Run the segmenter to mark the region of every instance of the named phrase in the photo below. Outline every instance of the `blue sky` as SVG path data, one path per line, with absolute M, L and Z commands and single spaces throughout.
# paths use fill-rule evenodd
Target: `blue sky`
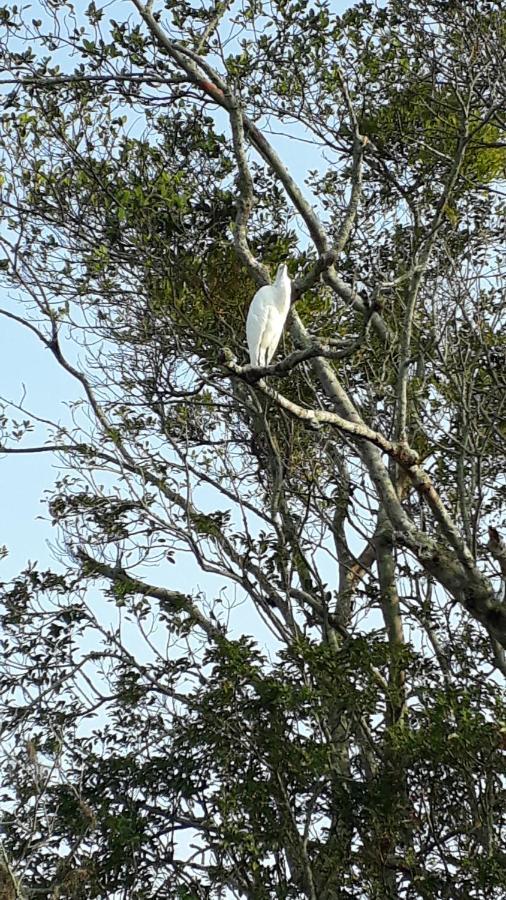
M 52 555 L 46 542 L 56 536 L 48 522 L 38 518 L 47 514 L 41 497 L 54 481 L 56 470 L 56 460 L 51 454 L 39 453 L 31 455 L 0 456 L 0 489 L 2 499 L 0 521 L 0 543 L 8 546 L 9 556 L 1 562 L 0 578 L 4 580 L 13 576 L 23 568 L 27 560 L 38 560 L 44 567 L 52 564 Z M 0 326 L 0 380 L 2 397 L 21 403 L 41 417 L 60 419 L 65 418 L 65 403 L 77 397 L 76 389 L 70 378 L 55 363 L 50 354 L 30 332 L 13 322 L 2 319 Z M 25 443 L 30 446 L 37 442 L 35 434 L 27 436 Z M 24 414 L 12 410 L 13 417 L 22 419 Z

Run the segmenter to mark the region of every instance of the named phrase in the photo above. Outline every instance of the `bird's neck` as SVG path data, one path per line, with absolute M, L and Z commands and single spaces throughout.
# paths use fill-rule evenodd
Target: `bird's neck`
M 290 301 L 291 291 L 291 284 L 290 279 L 287 273 L 285 273 L 280 275 L 276 278 L 275 285 L 277 295 L 277 305 L 283 307 Z

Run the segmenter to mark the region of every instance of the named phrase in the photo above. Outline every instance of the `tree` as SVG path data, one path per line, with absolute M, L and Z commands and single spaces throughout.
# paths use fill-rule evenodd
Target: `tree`
M 11 4 L 0 11 L 8 75 L 3 77 L 2 200 L 5 213 L 2 272 L 9 293 L 0 313 L 30 330 L 82 392 L 71 419 L 47 423 L 47 440 L 30 444 L 35 414 L 6 405 L 2 421 L 2 453 L 55 453 L 62 466 L 47 507 L 59 536 L 61 559 L 50 572 L 32 564 L 3 590 L 4 814 L 0 880 L 5 896 L 61 898 L 452 898 L 500 898 L 506 885 L 504 759 L 506 718 L 500 680 L 506 671 L 504 496 L 504 337 L 500 330 L 505 154 L 504 10 L 495 0 L 361 3 L 340 15 L 327 2 L 145 3 L 79 10 L 60 0 L 41 4 L 40 17 Z M 263 370 L 246 365 L 244 326 L 249 301 L 286 260 L 293 280 L 292 307 L 280 354 Z M 311 167 L 306 179 L 296 177 L 301 152 Z

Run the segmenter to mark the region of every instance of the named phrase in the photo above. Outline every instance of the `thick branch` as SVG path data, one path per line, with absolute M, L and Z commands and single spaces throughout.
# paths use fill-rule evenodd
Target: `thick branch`
M 229 348 L 225 347 L 222 353 L 223 362 L 230 368 L 229 362 L 237 367 L 234 371 L 240 372 L 242 378 L 253 385 L 266 376 L 283 377 L 287 375 L 303 362 L 319 357 L 336 360 L 349 357 L 362 346 L 362 336 L 356 340 L 344 343 L 340 349 L 335 349 L 317 341 L 308 349 L 296 350 L 279 361 L 263 367 L 248 365 L 241 367 L 237 366 Z
M 247 237 L 247 227 L 250 215 L 254 205 L 254 189 L 253 182 L 248 166 L 244 144 L 244 130 L 242 109 L 235 103 L 229 111 L 232 132 L 234 151 L 239 173 L 238 181 L 239 189 L 238 210 L 235 223 L 234 242 L 239 256 L 254 276 L 257 282 L 264 284 L 269 283 L 269 274 L 267 268 L 257 261 L 250 249 Z
M 389 684 L 389 703 L 387 711 L 387 724 L 391 725 L 396 723 L 401 717 L 405 706 L 405 676 L 401 654 L 405 643 L 401 615 L 399 598 L 396 585 L 396 563 L 394 557 L 394 536 L 390 521 L 381 507 L 378 513 L 378 523 L 375 535 L 376 556 L 380 588 L 380 601 L 390 649 Z

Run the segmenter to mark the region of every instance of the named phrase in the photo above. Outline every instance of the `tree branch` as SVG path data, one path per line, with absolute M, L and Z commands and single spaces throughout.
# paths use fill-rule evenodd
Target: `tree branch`
M 380 599 L 382 612 L 390 648 L 388 703 L 387 708 L 387 724 L 392 725 L 399 721 L 403 714 L 405 707 L 405 674 L 402 662 L 402 651 L 405 645 L 399 598 L 396 585 L 396 563 L 394 557 L 394 538 L 392 526 L 382 507 L 378 512 L 378 522 L 374 539 L 380 588 Z
M 317 357 L 311 362 L 327 397 L 331 400 L 338 411 L 340 417 L 351 423 L 365 427 L 368 433 L 364 433 L 362 427 L 355 434 L 366 439 L 358 442 L 357 447 L 380 499 L 401 543 L 410 549 L 425 570 L 436 577 L 450 593 L 460 603 L 493 634 L 502 646 L 506 646 L 506 610 L 498 601 L 491 584 L 475 565 L 472 555 L 462 542 L 429 477 L 417 463 L 417 456 L 403 444 L 394 445 L 381 436 L 381 441 L 370 440 L 377 435 L 365 426 L 327 360 Z M 451 540 L 452 550 L 450 554 L 424 532 L 417 529 L 403 508 L 388 472 L 381 457 L 381 450 L 386 453 L 407 471 L 414 485 L 427 501 L 444 534 Z M 310 339 L 297 313 L 292 309 L 292 331 L 296 342 L 303 348 L 310 346 Z
M 413 323 L 417 299 L 423 276 L 426 271 L 437 234 L 444 220 L 444 211 L 458 178 L 464 159 L 465 150 L 467 145 L 467 129 L 460 139 L 455 157 L 448 178 L 438 202 L 432 221 L 422 245 L 416 254 L 413 265 L 413 272 L 410 278 L 406 296 L 406 309 L 401 337 L 396 396 L 397 394 L 396 440 L 407 442 L 408 392 L 409 368 Z
M 224 632 L 222 628 L 213 624 L 200 610 L 189 596 L 177 591 L 152 585 L 133 576 L 120 567 L 114 567 L 96 560 L 80 548 L 76 553 L 77 558 L 80 562 L 86 575 L 91 576 L 95 575 L 106 578 L 116 584 L 124 586 L 126 590 L 145 596 L 151 597 L 164 603 L 176 613 L 183 611 L 192 620 L 215 642 L 224 641 Z
M 266 267 L 258 262 L 251 251 L 247 237 L 247 227 L 250 215 L 254 205 L 254 188 L 245 153 L 243 117 L 242 111 L 237 101 L 233 101 L 229 113 L 232 132 L 234 151 L 238 168 L 239 199 L 234 234 L 234 241 L 239 258 L 243 261 L 257 282 L 261 284 L 268 284 L 270 280 L 269 273 Z
M 325 258 L 325 263 L 319 264 L 313 273 L 303 282 L 309 286 L 315 283 L 321 271 L 329 268 L 339 255 L 346 241 L 356 213 L 361 189 L 361 175 L 362 155 L 367 139 L 355 134 L 353 187 L 349 207 L 341 228 L 338 246 L 331 249 L 324 229 L 312 207 L 274 149 L 254 123 L 242 113 L 242 125 L 254 147 L 280 181 L 297 211 L 305 222 L 319 256 Z M 211 66 L 194 52 L 172 41 L 154 17 L 150 9 L 138 0 L 132 0 L 153 35 L 164 50 L 187 74 L 190 79 L 204 90 L 231 115 L 239 108 L 238 102 L 233 96 L 228 85 Z M 365 314 L 369 312 L 365 303 L 333 270 L 328 272 L 328 283 L 341 297 Z M 387 329 L 378 314 L 374 313 L 370 320 L 384 340 L 387 336 Z M 265 274 L 254 262 L 251 270 L 259 285 L 265 284 Z
M 336 427 L 353 438 L 363 438 L 386 453 L 401 465 L 409 468 L 418 461 L 418 454 L 403 445 L 393 443 L 387 439 L 379 432 L 373 430 L 359 420 L 351 421 L 331 411 L 305 408 L 290 400 L 268 385 L 261 377 L 256 383 L 259 390 L 296 418 L 314 427 L 319 427 L 324 424 L 329 424 Z M 226 367 L 235 374 L 248 380 L 251 370 L 255 368 L 255 379 L 259 371 L 258 367 L 242 367 L 237 364 L 229 351 L 225 349 L 224 354 Z M 322 356 L 321 352 L 316 352 L 305 358 L 318 358 Z M 274 369 L 276 365 L 265 369 Z
M 116 73 L 111 75 L 87 74 L 81 74 L 46 76 L 42 75 L 0 79 L 0 85 L 31 85 L 39 87 L 77 83 L 131 82 L 153 84 L 187 84 L 189 79 L 185 76 L 160 76 L 155 74 L 151 75 L 144 73 L 137 73 L 126 74 Z

